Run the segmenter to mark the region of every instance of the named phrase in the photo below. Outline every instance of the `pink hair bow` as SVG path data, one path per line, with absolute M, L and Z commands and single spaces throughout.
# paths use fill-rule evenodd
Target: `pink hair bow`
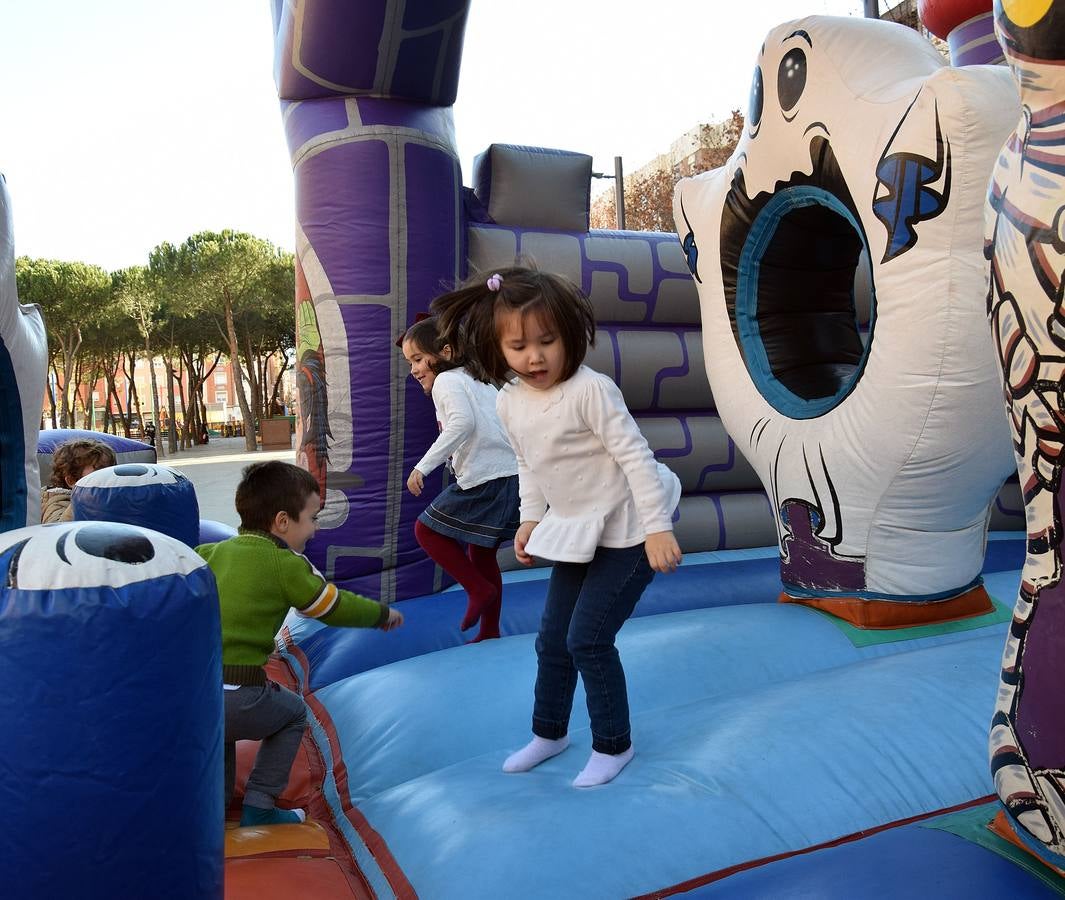
M 489 290 L 493 292 L 499 292 L 502 282 L 502 277 L 497 273 L 493 273 L 487 280 L 486 284 Z

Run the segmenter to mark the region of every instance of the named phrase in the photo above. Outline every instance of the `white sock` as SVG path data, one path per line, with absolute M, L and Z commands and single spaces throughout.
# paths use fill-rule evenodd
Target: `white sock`
M 614 779 L 631 760 L 635 754 L 631 744 L 628 749 L 617 755 L 606 754 L 593 751 L 585 767 L 577 776 L 573 783 L 573 787 L 588 787 L 607 783 Z
M 525 772 L 565 750 L 569 744 L 569 738 L 568 735 L 556 740 L 551 740 L 536 736 L 523 748 L 507 757 L 503 765 L 503 771 L 509 773 Z

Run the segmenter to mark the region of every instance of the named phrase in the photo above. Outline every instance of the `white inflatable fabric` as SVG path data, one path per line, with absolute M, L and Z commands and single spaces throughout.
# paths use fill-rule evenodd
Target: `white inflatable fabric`
M 758 471 L 777 514 L 785 592 L 796 598 L 847 597 L 916 607 L 963 594 L 979 582 L 989 506 L 1012 465 L 993 353 L 983 320 L 982 193 L 999 147 L 1018 113 L 1017 94 L 1007 71 L 996 67 L 949 68 L 930 44 L 909 28 L 875 20 L 808 16 L 771 30 L 759 54 L 745 134 L 725 167 L 679 183 L 674 202 L 676 225 L 700 294 L 705 362 L 721 417 L 738 447 Z
M 37 459 L 37 446 L 42 402 L 46 381 L 47 349 L 45 330 L 39 307 L 18 303 L 12 218 L 6 181 L 0 173 L 0 532 L 40 523 L 40 480 Z
M 123 463 L 95 471 L 80 479 L 74 487 L 71 498 L 75 521 L 106 521 L 138 526 L 158 531 L 191 547 L 199 545 L 200 524 L 198 502 L 192 482 L 181 472 L 163 465 L 148 463 Z
M 1062 274 L 1065 269 L 1065 84 L 1065 5 L 1044 1 L 1026 4 L 995 3 L 996 33 L 1021 90 L 1022 111 L 999 156 L 987 197 L 985 222 L 990 269 L 988 313 L 1003 372 L 1006 398 L 1027 519 L 1028 550 L 1012 625 L 1006 644 L 990 737 L 990 754 L 996 789 L 1021 841 L 1061 873 L 1065 873 L 1065 693 L 1062 689 L 1062 661 L 1065 657 L 1065 588 L 1062 578 L 1062 486 L 1065 356 L 1065 312 Z

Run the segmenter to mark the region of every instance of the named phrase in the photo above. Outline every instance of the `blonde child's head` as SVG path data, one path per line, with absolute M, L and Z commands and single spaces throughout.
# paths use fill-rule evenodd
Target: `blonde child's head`
M 102 442 L 94 439 L 76 439 L 62 444 L 53 452 L 51 478 L 49 486 L 57 488 L 72 488 L 79 479 L 96 470 L 116 465 L 116 458 L 112 449 Z

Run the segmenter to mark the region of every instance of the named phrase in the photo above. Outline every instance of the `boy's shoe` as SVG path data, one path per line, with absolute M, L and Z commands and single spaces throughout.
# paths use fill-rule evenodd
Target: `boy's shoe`
M 306 812 L 301 809 L 288 810 L 276 808 L 266 809 L 245 805 L 244 804 L 240 821 L 240 827 L 251 827 L 284 824 L 301 824 L 306 818 Z

